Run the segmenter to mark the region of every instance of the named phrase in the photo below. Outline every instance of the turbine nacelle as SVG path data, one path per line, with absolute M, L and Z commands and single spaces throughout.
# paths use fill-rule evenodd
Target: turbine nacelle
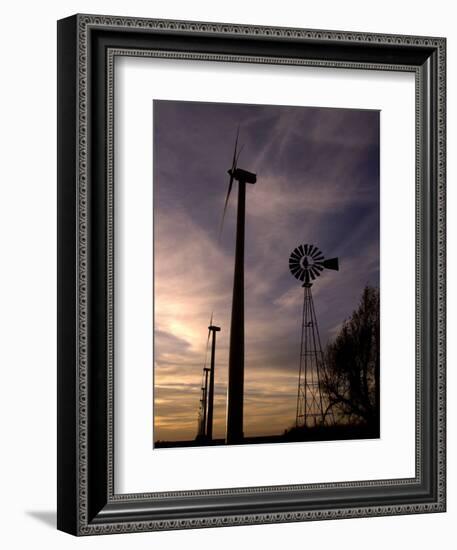
M 228 170 L 228 174 L 234 179 L 235 179 L 239 182 L 242 182 L 251 184 L 255 184 L 257 180 L 256 174 L 250 172 L 236 167 Z

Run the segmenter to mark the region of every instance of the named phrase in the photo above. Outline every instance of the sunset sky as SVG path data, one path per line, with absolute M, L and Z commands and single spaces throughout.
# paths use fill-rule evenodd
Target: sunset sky
M 312 288 L 323 345 L 335 336 L 342 323 L 357 306 L 363 287 L 368 284 L 379 286 L 379 111 L 164 101 L 154 101 L 154 287 L 155 291 L 154 440 L 186 440 L 195 438 L 201 382 L 210 316 L 214 311 L 214 323 L 222 327 L 217 340 L 215 387 L 214 438 L 225 437 L 225 426 L 228 350 L 234 259 L 237 183 L 233 189 L 220 242 L 218 232 L 226 194 L 236 132 L 240 123 L 239 145 L 243 145 L 238 167 L 257 173 L 257 184 L 247 185 L 245 277 L 245 369 L 244 432 L 246 436 L 278 434 L 294 424 L 295 416 L 300 346 L 300 328 L 303 288 L 288 270 L 289 253 L 300 243 L 316 244 L 327 258 L 340 257 L 340 272 L 325 270 Z

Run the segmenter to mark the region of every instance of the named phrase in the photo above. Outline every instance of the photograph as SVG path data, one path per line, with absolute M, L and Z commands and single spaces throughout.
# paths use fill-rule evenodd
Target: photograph
M 179 447 L 369 439 L 380 438 L 380 162 L 380 110 L 304 106 L 153 100 L 153 292 L 154 336 L 152 449 Z

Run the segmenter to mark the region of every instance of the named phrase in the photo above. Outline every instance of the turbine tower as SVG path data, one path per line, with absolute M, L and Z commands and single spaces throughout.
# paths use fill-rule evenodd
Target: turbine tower
M 203 375 L 201 387 L 201 394 L 199 411 L 198 420 L 198 430 L 196 439 L 201 440 L 206 439 L 206 424 L 207 414 L 208 392 L 208 376 L 210 369 L 204 366 L 203 371 Z
M 213 427 L 214 394 L 215 378 L 215 365 L 216 343 L 216 333 L 221 330 L 219 326 L 214 325 L 212 321 L 213 317 L 211 316 L 210 326 L 208 328 L 208 337 L 207 341 L 205 363 L 203 369 L 203 374 L 201 388 L 201 394 L 198 418 L 197 440 L 212 441 Z M 210 369 L 206 367 L 206 363 L 209 341 L 212 334 L 211 355 L 211 364 Z
M 325 367 L 317 320 L 311 289 L 313 282 L 322 273 L 323 269 L 339 270 L 338 258 L 326 259 L 318 248 L 313 245 L 304 244 L 299 246 L 292 251 L 289 260 L 289 270 L 299 281 L 303 282 L 304 293 L 303 304 L 298 386 L 296 414 L 296 427 L 305 428 L 325 423 L 330 418 L 334 422 L 333 413 L 322 390 L 322 383 L 325 372 Z
M 206 431 L 206 436 L 209 441 L 211 441 L 213 436 L 213 420 L 214 398 L 215 367 L 216 339 L 216 332 L 221 331 L 220 327 L 216 326 L 211 323 L 208 329 L 212 336 L 211 356 L 210 379 L 209 385 L 208 404 L 207 422 Z
M 228 172 L 230 176 L 228 190 L 225 202 L 221 225 L 222 229 L 228 202 L 231 193 L 234 179 L 238 182 L 238 194 L 235 255 L 234 277 L 230 334 L 227 410 L 226 443 L 231 444 L 241 443 L 243 439 L 243 405 L 244 383 L 244 261 L 245 227 L 246 184 L 255 184 L 257 179 L 255 174 L 237 167 L 239 155 L 237 150 L 239 131 L 238 127 L 233 156 L 232 165 Z

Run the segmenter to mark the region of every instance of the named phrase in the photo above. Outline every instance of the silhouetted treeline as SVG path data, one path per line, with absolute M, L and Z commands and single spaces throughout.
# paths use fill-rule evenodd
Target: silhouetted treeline
M 334 341 L 328 344 L 325 352 L 326 374 L 323 385 L 328 398 L 328 410 L 332 409 L 335 417 L 344 423 L 355 424 L 364 424 L 372 430 L 379 430 L 380 344 L 379 289 L 367 286 L 364 290 L 358 307 L 344 324 Z

